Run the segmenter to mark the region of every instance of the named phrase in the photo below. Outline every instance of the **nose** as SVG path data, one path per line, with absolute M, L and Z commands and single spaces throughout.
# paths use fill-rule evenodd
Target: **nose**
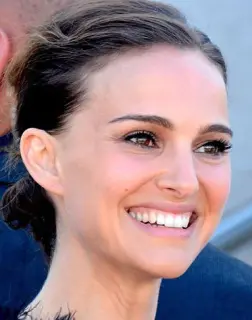
M 171 196 L 178 199 L 182 199 L 190 197 L 194 195 L 198 192 L 199 188 L 199 183 L 195 166 L 195 160 L 193 154 L 191 150 L 187 152 L 183 151 L 169 157 L 169 159 L 164 159 L 162 173 L 157 176 L 156 180 L 156 184 L 159 189 L 163 192 L 169 192 Z

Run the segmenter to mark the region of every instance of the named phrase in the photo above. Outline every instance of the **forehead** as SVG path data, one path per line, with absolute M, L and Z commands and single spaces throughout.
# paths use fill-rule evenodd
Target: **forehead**
M 99 108 L 103 109 L 102 114 L 103 118 L 110 118 L 116 116 L 120 116 L 124 113 L 148 113 L 170 118 L 176 122 L 195 122 L 197 119 L 205 124 L 212 122 L 227 122 L 228 117 L 226 88 L 223 78 L 219 69 L 204 56 L 201 52 L 194 50 L 186 50 L 178 49 L 167 46 L 157 46 L 153 48 L 145 51 L 137 51 L 129 53 L 110 62 L 107 67 L 93 75 L 90 80 L 89 87 L 91 95 L 90 101 L 94 109 Z

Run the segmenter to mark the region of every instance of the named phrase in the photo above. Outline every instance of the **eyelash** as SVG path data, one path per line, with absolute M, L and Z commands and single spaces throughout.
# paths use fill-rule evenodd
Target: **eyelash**
M 211 156 L 219 156 L 225 154 L 227 154 L 232 148 L 232 147 L 231 143 L 223 139 L 218 139 L 220 140 L 215 140 L 209 141 L 205 143 L 199 147 L 194 151 L 197 153 L 204 153 Z M 209 147 L 208 148 L 214 149 L 214 151 L 206 152 L 201 152 L 196 150 L 198 150 L 205 147 Z
M 125 142 L 133 144 L 137 146 L 138 147 L 149 149 L 153 149 L 158 148 L 158 139 L 155 133 L 149 131 L 142 130 L 138 131 L 132 132 L 124 136 L 123 139 Z M 145 138 L 145 142 L 143 143 L 142 143 L 135 141 L 134 143 L 133 139 L 135 138 L 136 139 L 140 139 L 144 140 Z M 145 144 L 148 140 L 152 145 L 150 146 Z
M 159 148 L 158 144 L 159 140 L 156 134 L 152 132 L 143 130 L 139 130 L 139 131 L 132 132 L 124 136 L 123 139 L 126 142 L 137 146 L 138 147 L 146 149 L 155 149 Z M 223 139 L 220 139 L 216 140 L 208 141 L 199 147 L 195 150 L 195 153 L 203 153 L 207 155 L 214 156 L 219 156 L 228 153 L 232 148 L 232 147 L 231 143 Z M 198 150 L 202 148 L 210 148 L 210 153 L 209 150 L 204 152 Z M 137 140 L 138 139 L 142 139 L 142 142 L 138 141 Z M 149 142 L 150 146 L 149 144 L 145 142 Z M 136 141 L 133 141 L 134 138 Z

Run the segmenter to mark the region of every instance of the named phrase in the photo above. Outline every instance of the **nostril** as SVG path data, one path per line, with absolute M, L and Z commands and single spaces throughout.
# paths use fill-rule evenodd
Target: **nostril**
M 156 179 L 156 185 L 161 191 L 168 192 L 180 199 L 185 198 L 190 196 L 190 197 L 198 192 L 199 188 L 199 182 L 197 176 L 194 174 L 186 173 L 188 174 L 177 173 L 171 174 L 173 173 L 169 174 L 164 174 Z

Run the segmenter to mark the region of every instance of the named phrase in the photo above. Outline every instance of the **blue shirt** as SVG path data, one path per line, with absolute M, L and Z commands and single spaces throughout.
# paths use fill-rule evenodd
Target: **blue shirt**
M 224 253 L 209 243 L 185 274 L 178 279 L 168 280 L 163 280 L 160 292 L 157 316 L 155 320 L 252 320 L 252 268 L 244 263 Z
M 25 171 L 26 171 L 22 163 L 20 163 L 14 168 L 12 168 L 11 172 L 7 166 L 8 154 L 3 150 L 8 147 L 12 141 L 12 135 L 9 133 L 4 136 L 0 137 L 0 199 L 2 198 L 3 194 L 8 187 L 14 183 L 20 178 L 24 175 Z
M 39 247 L 31 237 L 23 230 L 16 231 L 11 229 L 0 219 L 0 304 L 0 308 L 19 308 L 24 304 L 28 304 L 38 292 L 43 284 L 47 274 L 47 267 L 42 252 Z M 12 141 L 12 137 L 10 133 L 0 138 L 0 199 L 7 188 L 10 186 L 23 176 L 25 172 L 25 168 L 21 163 L 10 172 L 6 166 L 7 154 L 4 150 Z

